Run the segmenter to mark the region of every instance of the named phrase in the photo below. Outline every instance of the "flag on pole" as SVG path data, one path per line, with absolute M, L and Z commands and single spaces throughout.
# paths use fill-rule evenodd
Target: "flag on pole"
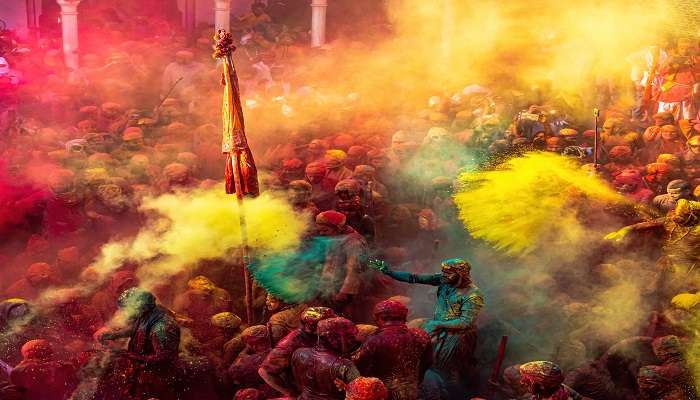
M 246 140 L 242 105 L 241 101 L 237 74 L 233 63 L 232 54 L 236 48 L 233 44 L 232 35 L 220 29 L 216 36 L 214 57 L 223 60 L 223 72 L 222 83 L 224 87 L 222 114 L 223 127 L 222 151 L 226 156 L 225 178 L 226 184 L 226 193 L 231 194 L 235 193 L 240 196 L 247 195 L 255 197 L 259 195 L 259 187 L 256 168 L 252 153 Z

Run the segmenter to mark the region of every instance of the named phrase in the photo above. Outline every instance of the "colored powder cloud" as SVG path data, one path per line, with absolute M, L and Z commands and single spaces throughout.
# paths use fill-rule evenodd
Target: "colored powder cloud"
M 543 243 L 576 243 L 581 241 L 589 231 L 579 219 L 584 206 L 600 207 L 610 203 L 624 203 L 625 199 L 599 178 L 590 175 L 579 167 L 575 161 L 556 154 L 536 152 L 506 161 L 493 170 L 466 172 L 459 177 L 461 188 L 453 197 L 459 210 L 459 217 L 473 237 L 484 240 L 497 249 L 512 255 L 526 255 L 533 252 Z

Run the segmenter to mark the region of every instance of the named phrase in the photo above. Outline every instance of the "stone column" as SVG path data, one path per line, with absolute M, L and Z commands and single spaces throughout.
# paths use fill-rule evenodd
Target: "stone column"
M 328 5 L 327 0 L 312 0 L 311 3 L 312 12 L 311 33 L 311 47 L 319 47 L 325 45 L 326 19 L 326 10 Z
M 218 30 L 223 29 L 229 32 L 230 26 L 230 0 L 215 0 L 215 5 L 214 9 L 215 13 L 215 32 L 218 32 Z
M 65 63 L 68 68 L 74 70 L 79 67 L 78 43 L 78 13 L 77 8 L 81 0 L 56 0 L 61 9 L 62 39 Z

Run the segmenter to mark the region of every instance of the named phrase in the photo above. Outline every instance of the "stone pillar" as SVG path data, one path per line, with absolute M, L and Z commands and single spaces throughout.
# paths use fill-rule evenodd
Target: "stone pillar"
M 214 9 L 215 13 L 214 15 L 215 19 L 215 32 L 218 32 L 218 30 L 223 29 L 229 32 L 230 26 L 230 0 L 215 0 L 215 5 Z
M 81 0 L 56 0 L 61 9 L 62 39 L 65 63 L 68 68 L 74 70 L 79 67 L 78 43 L 78 13 L 77 8 Z
M 326 19 L 326 10 L 328 5 L 327 0 L 312 0 L 311 3 L 312 12 L 311 33 L 311 47 L 319 47 L 325 45 Z

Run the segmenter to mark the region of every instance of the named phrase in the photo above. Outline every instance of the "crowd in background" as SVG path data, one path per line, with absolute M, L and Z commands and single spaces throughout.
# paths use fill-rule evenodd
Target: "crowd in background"
M 354 92 L 330 98 L 291 65 L 319 51 L 306 48 L 307 32 L 277 22 L 274 9 L 256 2 L 249 13 L 231 21 L 240 43 L 236 58 L 251 143 L 261 174 L 262 190 L 279 192 L 315 229 L 309 234 L 342 238 L 325 255 L 323 271 L 330 274 L 331 295 L 312 304 L 293 304 L 254 288 L 254 320 L 246 324 L 241 265 L 233 261 L 204 262 L 150 293 L 140 288 L 134 265 L 125 264 L 90 294 L 70 288 L 96 279 L 90 265 L 106 242 L 135 235 L 147 217 L 138 209 L 145 197 L 217 187 L 224 176 L 218 120 L 221 69 L 211 58 L 211 27 L 204 27 L 194 44 L 165 23 L 124 31 L 108 24 L 87 36 L 78 71 L 65 69 L 58 41 L 47 39 L 23 42 L 4 32 L 0 67 L 0 298 L 0 399 L 120 399 L 133 398 L 260 399 L 281 397 L 377 399 L 460 398 L 487 394 L 504 399 L 697 399 L 691 371 L 684 357 L 685 343 L 695 335 L 683 324 L 692 318 L 695 304 L 671 299 L 673 293 L 697 291 L 691 279 L 666 285 L 668 270 L 681 264 L 692 277 L 698 250 L 691 241 L 677 257 L 678 244 L 695 240 L 700 189 L 700 130 L 695 86 L 700 72 L 697 43 L 681 39 L 664 50 L 654 79 L 671 84 L 662 91 L 657 84 L 653 106 L 644 100 L 645 81 L 637 83 L 639 104 L 633 109 L 617 107 L 612 96 L 603 102 L 598 139 L 593 121 L 573 117 L 581 112 L 539 93 L 504 94 L 483 85 L 469 85 L 457 93 L 439 93 L 410 115 L 359 114 Z M 409 270 L 408 283 L 425 283 L 414 277 L 451 268 L 443 259 L 459 256 L 468 241 L 452 199 L 459 172 L 489 166 L 532 150 L 563 154 L 631 200 L 656 228 L 667 227 L 666 260 L 650 268 L 652 287 L 647 294 L 657 302 L 644 329 L 631 337 L 593 337 L 575 323 L 577 315 L 595 312 L 595 306 L 570 296 L 561 302 L 561 316 L 571 319 L 570 333 L 547 362 L 518 358 L 495 381 L 487 379 L 493 360 L 475 357 L 477 316 L 483 304 L 487 322 L 497 319 L 482 298 L 464 329 L 474 327 L 471 349 L 462 354 L 465 373 L 447 377 L 454 364 L 443 365 L 434 357 L 455 344 L 441 344 L 425 319 L 415 292 L 375 271 L 367 280 L 354 274 L 376 256 L 393 267 L 382 272 L 400 281 L 393 268 Z M 302 108 L 326 102 L 335 112 L 289 132 L 279 129 L 256 137 L 254 121 L 275 112 L 275 118 L 293 118 Z M 637 239 L 627 250 L 660 257 L 660 233 Z M 118 310 L 131 310 L 133 318 L 127 331 L 104 328 Z M 595 272 L 602 279 L 621 272 L 623 262 Z M 544 286 L 566 292 L 561 282 L 542 282 Z M 63 288 L 49 298 L 41 294 L 54 287 Z M 480 346 L 490 334 L 485 328 L 479 332 Z M 394 356 L 402 368 L 385 361 Z M 637 217 L 620 216 L 632 225 Z

